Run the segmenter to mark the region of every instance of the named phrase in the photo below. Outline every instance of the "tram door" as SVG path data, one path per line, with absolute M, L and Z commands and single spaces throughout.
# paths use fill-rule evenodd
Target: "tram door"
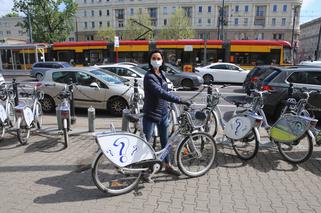
M 103 56 L 103 50 L 90 50 L 90 64 L 94 65 L 97 64 L 102 64 L 104 59 Z

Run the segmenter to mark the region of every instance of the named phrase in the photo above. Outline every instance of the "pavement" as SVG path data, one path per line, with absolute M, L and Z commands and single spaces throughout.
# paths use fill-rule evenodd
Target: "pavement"
M 110 197 L 98 190 L 92 181 L 90 166 L 98 148 L 91 133 L 88 133 L 87 120 L 85 113 L 81 113 L 72 129 L 68 149 L 63 149 L 63 137 L 57 133 L 55 115 L 45 115 L 43 130 L 33 132 L 27 145 L 22 147 L 16 138 L 15 132 L 9 132 L 0 143 L 0 212 L 7 213 L 36 212 L 47 212 L 51 213 L 66 212 L 70 213 L 77 212 L 182 212 L 306 212 L 321 212 L 321 167 L 320 148 L 315 146 L 313 156 L 308 162 L 298 165 L 292 165 L 282 160 L 276 148 L 268 146 L 261 149 L 256 158 L 248 162 L 244 162 L 237 158 L 230 146 L 218 146 L 217 160 L 214 165 L 206 175 L 193 179 L 182 176 L 177 179 L 160 172 L 155 179 L 155 183 L 140 183 L 138 191 L 114 197 Z M 107 116 L 102 112 L 98 112 L 96 123 L 96 131 L 105 131 L 110 123 L 114 123 L 116 128 L 120 128 L 121 119 Z

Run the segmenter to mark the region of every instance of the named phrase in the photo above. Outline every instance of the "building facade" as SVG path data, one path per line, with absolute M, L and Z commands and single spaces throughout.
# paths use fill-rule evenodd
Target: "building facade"
M 299 40 L 298 58 L 300 61 L 305 60 L 315 60 L 315 56 L 316 52 L 318 39 L 319 35 L 319 31 L 321 26 L 321 17 L 306 23 L 305 23 L 300 26 L 300 32 L 301 32 Z M 319 45 L 319 57 L 321 54 L 321 45 Z M 320 56 L 317 60 L 321 60 Z
M 224 22 L 224 39 L 257 39 L 292 40 L 292 31 L 295 15 L 294 34 L 294 40 L 298 39 L 299 31 L 299 26 L 300 8 L 303 0 L 225 0 L 224 11 L 224 19 L 220 18 L 221 11 L 223 1 L 203 0 L 99 0 L 76 0 L 78 7 L 75 19 L 76 31 L 68 38 L 70 41 L 79 40 L 98 40 L 97 32 L 107 27 L 114 27 L 117 32 L 124 30 L 126 20 L 135 16 L 136 14 L 146 12 L 150 15 L 153 27 L 156 33 L 169 23 L 170 17 L 178 8 L 182 8 L 190 19 L 193 28 L 196 32 L 196 39 L 217 39 L 220 32 L 219 23 Z
M 22 42 L 26 42 L 28 39 L 28 34 L 24 29 L 19 26 L 17 26 L 18 23 L 23 21 L 23 17 L 1 17 L 0 20 L 0 43 L 6 43 L 10 41 L 17 41 L 18 43 Z

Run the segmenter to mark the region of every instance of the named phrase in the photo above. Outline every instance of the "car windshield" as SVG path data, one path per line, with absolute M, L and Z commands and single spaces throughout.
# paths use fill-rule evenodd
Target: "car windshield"
M 68 67 L 72 67 L 72 65 L 66 62 L 67 63 L 62 63 L 62 64 L 66 69 Z
M 144 75 L 148 72 L 147 71 L 137 66 L 133 67 L 130 67 L 137 72 L 142 75 Z
M 105 70 L 106 71 L 98 70 L 91 70 L 90 72 L 99 78 L 101 78 L 107 82 L 110 83 L 115 84 L 119 84 L 123 83 L 122 79 L 115 75 L 109 74 L 110 72 Z M 108 72 L 109 72 L 109 73 L 105 73 Z

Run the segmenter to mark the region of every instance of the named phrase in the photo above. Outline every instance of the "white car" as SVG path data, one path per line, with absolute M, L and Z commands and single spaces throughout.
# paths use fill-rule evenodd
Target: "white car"
M 143 88 L 143 82 L 144 76 L 147 72 L 147 71 L 137 66 L 136 66 L 129 64 L 114 64 L 110 65 L 96 65 L 95 67 L 109 71 L 114 73 L 129 80 L 132 86 L 136 77 L 138 84 L 139 85 Z M 169 90 L 173 90 L 173 83 L 167 78 L 166 78 Z
M 98 109 L 107 109 L 112 114 L 118 116 L 122 114 L 122 110 L 129 106 L 128 104 L 133 93 L 133 88 L 123 83 L 119 77 L 113 74 L 107 74 L 102 70 L 92 67 L 80 68 L 73 67 L 69 68 L 65 68 L 46 71 L 44 78 L 41 82 L 44 93 L 44 99 L 41 101 L 44 112 L 54 111 L 55 107 L 59 101 L 57 94 L 64 89 L 65 85 L 69 83 L 71 78 L 75 84 L 74 87 L 74 99 L 75 107 L 82 108 L 87 108 L 92 106 Z M 139 88 L 139 93 L 143 94 L 143 90 Z
M 302 61 L 302 63 L 301 61 L 299 65 L 309 65 L 314 66 L 321 67 L 321 61 Z
M 232 83 L 243 83 L 246 77 L 249 72 L 248 70 L 245 70 L 238 66 L 231 63 L 212 63 L 212 64 L 202 67 L 197 67 L 196 66 L 195 71 L 203 77 L 204 81 L 205 85 L 206 84 L 211 81 L 217 82 Z

